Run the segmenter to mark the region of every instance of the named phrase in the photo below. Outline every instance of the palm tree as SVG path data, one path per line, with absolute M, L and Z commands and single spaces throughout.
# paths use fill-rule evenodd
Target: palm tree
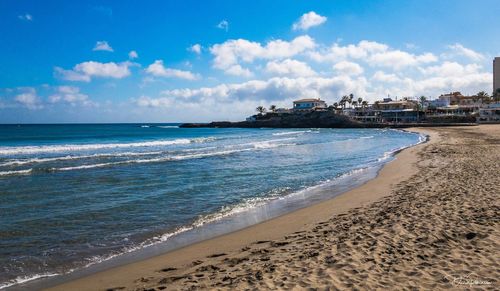
M 485 92 L 485 91 L 481 91 L 477 93 L 477 96 L 482 97 L 488 97 L 489 96 L 488 93 Z
M 345 96 L 342 96 L 342 98 L 340 102 L 340 104 L 343 108 L 344 110 L 346 106 L 346 104 L 348 101 L 349 97 L 347 95 L 343 95 Z
M 475 103 L 476 102 L 480 99 L 481 99 L 482 103 L 490 103 L 491 99 L 489 95 L 485 91 L 481 91 L 477 93 L 477 99 L 475 98 L 473 99 Z
M 358 103 L 355 99 L 353 102 L 352 100 L 352 104 L 354 108 L 356 108 Z
M 363 100 L 360 96 L 357 100 L 357 104 L 360 105 L 362 104 Z
M 363 100 L 361 104 L 362 108 L 367 108 L 368 106 L 368 101 L 364 100 L 364 102 Z
M 333 104 L 334 109 L 338 109 L 339 104 L 336 102 L 334 103 Z
M 260 113 L 258 114 L 262 114 L 266 112 L 266 108 L 262 106 L 258 106 L 257 108 L 256 106 L 256 111 Z
M 355 96 L 351 93 L 352 94 L 349 94 L 348 100 L 349 104 L 352 104 L 354 97 Z
M 420 96 L 419 98 L 421 103 L 421 107 L 422 109 L 424 108 L 424 104 L 427 99 L 425 96 Z
M 274 113 L 275 112 L 277 108 L 276 105 L 270 105 L 269 110 Z

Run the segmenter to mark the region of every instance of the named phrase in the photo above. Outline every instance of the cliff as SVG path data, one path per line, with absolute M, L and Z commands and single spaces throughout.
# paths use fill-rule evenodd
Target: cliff
M 180 127 L 187 128 L 197 128 L 201 127 L 218 128 L 229 128 L 233 127 L 242 128 L 378 128 L 389 127 L 394 128 L 423 127 L 446 126 L 473 126 L 477 124 L 473 118 L 428 118 L 422 122 L 408 123 L 362 123 L 351 119 L 344 115 L 335 114 L 333 111 L 309 111 L 305 112 L 283 113 L 268 113 L 264 115 L 259 114 L 254 116 L 255 120 L 249 121 L 232 122 L 226 121 L 219 121 L 207 123 L 189 123 L 181 124 Z
M 345 116 L 337 114 L 331 111 L 307 111 L 309 112 L 287 113 L 268 113 L 264 115 L 256 115 L 254 121 L 242 121 L 238 122 L 220 121 L 208 123 L 186 123 L 179 126 L 188 128 L 195 127 L 220 127 L 225 128 L 229 127 L 252 128 L 260 128 L 264 127 L 275 128 L 348 128 L 367 127 L 367 125 L 352 120 Z

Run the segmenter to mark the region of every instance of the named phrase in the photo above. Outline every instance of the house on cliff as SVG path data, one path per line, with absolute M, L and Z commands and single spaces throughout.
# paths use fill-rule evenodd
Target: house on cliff
M 293 110 L 297 110 L 299 111 L 303 110 L 307 110 L 327 109 L 327 105 L 325 101 L 318 99 L 311 98 L 309 99 L 302 99 L 294 101 L 293 102 Z

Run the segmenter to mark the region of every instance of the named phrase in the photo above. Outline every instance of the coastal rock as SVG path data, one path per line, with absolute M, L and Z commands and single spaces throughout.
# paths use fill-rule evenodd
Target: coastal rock
M 208 123 L 189 123 L 181 124 L 180 127 L 189 128 L 203 127 L 222 128 L 236 127 L 243 128 L 316 128 L 355 128 L 368 127 L 367 125 L 354 121 L 343 115 L 336 114 L 331 111 L 310 111 L 312 112 L 288 113 L 284 114 L 270 113 L 261 116 L 257 116 L 256 120 L 252 121 L 228 122 L 230 121 L 219 121 Z

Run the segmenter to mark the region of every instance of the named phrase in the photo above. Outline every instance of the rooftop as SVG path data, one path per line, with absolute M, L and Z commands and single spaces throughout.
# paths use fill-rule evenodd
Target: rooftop
M 301 102 L 324 102 L 323 100 L 311 98 L 304 98 L 306 99 L 301 99 L 293 101 L 294 103 Z

